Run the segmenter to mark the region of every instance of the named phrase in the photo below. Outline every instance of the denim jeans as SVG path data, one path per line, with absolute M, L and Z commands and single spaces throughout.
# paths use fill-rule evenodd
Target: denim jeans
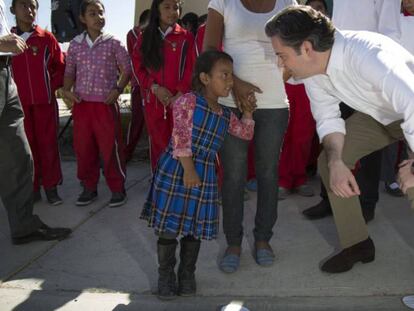
M 257 207 L 255 221 L 254 236 L 256 241 L 269 241 L 273 234 L 272 230 L 277 218 L 278 194 L 278 162 L 284 135 L 287 127 L 289 113 L 287 109 L 260 109 L 254 112 L 255 128 L 254 138 L 255 152 L 255 162 L 258 187 L 257 198 Z M 233 246 L 240 246 L 242 241 L 243 229 L 242 225 L 244 204 L 244 188 L 246 183 L 247 167 L 247 155 L 249 142 L 227 134 L 220 153 L 223 167 L 222 203 L 223 209 L 223 227 L 228 245 Z M 235 108 L 233 113 L 240 114 Z

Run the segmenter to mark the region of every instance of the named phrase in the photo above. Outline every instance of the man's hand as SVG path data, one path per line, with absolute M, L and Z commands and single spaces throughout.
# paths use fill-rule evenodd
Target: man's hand
M 334 193 L 336 195 L 342 198 L 349 198 L 356 195 L 360 195 L 360 190 L 357 183 L 355 178 L 350 169 L 344 164 L 342 160 L 339 160 L 329 163 L 329 172 L 330 188 Z
M 7 53 L 11 52 L 14 54 L 20 54 L 24 52 L 28 47 L 25 41 L 20 37 L 14 34 L 10 34 L 5 36 L 0 37 L 0 52 L 4 52 Z
M 398 178 L 398 182 L 402 191 L 406 194 L 408 189 L 412 187 L 414 187 L 414 177 L 413 170 L 412 166 L 414 162 L 414 160 L 410 159 L 411 160 L 406 160 L 402 162 L 399 166 Z

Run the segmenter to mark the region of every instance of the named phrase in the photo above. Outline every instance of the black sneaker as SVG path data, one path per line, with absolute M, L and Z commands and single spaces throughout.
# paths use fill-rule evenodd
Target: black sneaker
M 112 192 L 112 197 L 109 203 L 109 207 L 118 207 L 126 203 L 127 199 L 127 197 L 125 193 L 123 192 L 114 192 L 113 194 Z
M 91 204 L 97 197 L 97 191 L 91 191 L 85 188 L 84 188 L 83 192 L 79 195 L 77 202 L 76 200 L 76 205 L 81 206 L 85 206 Z
M 33 203 L 36 203 L 41 201 L 42 199 L 40 191 L 33 191 Z
M 54 206 L 59 205 L 63 203 L 63 201 L 58 194 L 56 186 L 55 188 L 49 189 L 45 189 L 45 192 L 48 203 Z

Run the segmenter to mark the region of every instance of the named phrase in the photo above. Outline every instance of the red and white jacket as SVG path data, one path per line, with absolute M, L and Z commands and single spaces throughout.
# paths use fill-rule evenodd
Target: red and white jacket
M 144 66 L 140 49 L 142 42 L 142 32 L 139 33 L 132 57 L 134 73 L 138 80 L 141 90 L 143 99 L 147 103 L 156 101 L 155 95 L 151 94 L 151 85 L 155 83 L 168 89 L 174 95 L 178 92 L 187 93 L 190 89 L 191 85 L 192 73 L 195 60 L 194 39 L 192 34 L 175 23 L 171 32 L 168 33 L 164 39 L 163 49 L 164 61 L 164 66 L 157 71 L 150 70 Z
M 130 30 L 127 34 L 127 49 L 130 56 L 132 59 L 133 52 L 137 43 L 137 40 L 140 33 L 140 28 L 139 26 L 135 26 L 134 28 Z M 131 78 L 131 85 L 132 87 L 136 87 L 140 85 L 139 84 L 137 80 L 137 78 L 134 73 Z
M 19 97 L 23 105 L 51 104 L 55 99 L 55 91 L 63 85 L 63 80 L 65 68 L 65 61 L 64 56 L 56 39 L 53 34 L 35 25 L 34 31 L 26 41 L 28 48 L 24 53 L 12 57 L 12 69 L 13 77 L 18 89 Z M 12 28 L 12 32 L 16 33 L 16 28 Z

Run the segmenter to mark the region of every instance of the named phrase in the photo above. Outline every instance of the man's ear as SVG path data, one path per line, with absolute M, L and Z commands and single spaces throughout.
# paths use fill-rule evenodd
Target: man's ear
M 304 54 L 308 56 L 314 52 L 313 47 L 310 41 L 304 41 L 302 45 L 302 53 L 306 53 Z
M 201 82 L 205 85 L 207 85 L 209 82 L 209 78 L 208 74 L 207 74 L 203 72 L 199 74 L 199 78 Z
M 10 9 L 11 14 L 15 15 L 15 11 L 14 7 L 11 6 Z

